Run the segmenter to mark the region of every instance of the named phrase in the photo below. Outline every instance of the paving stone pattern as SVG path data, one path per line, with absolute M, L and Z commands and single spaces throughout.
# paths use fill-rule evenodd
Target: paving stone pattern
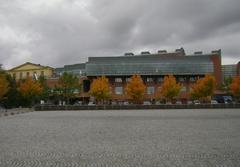
M 102 111 L 54 111 L 32 112 L 4 117 L 0 117 L 0 167 L 79 167 L 77 166 L 90 167 L 133 167 L 137 166 L 162 167 L 236 167 L 240 166 L 240 109 L 215 109 L 201 110 L 197 109 L 195 110 L 148 110 Z

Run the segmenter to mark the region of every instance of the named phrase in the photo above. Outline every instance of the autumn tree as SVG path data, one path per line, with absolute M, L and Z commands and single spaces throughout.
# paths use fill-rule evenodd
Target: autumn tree
M 61 90 L 63 96 L 66 100 L 69 105 L 70 98 L 74 97 L 76 91 L 79 92 L 80 90 L 79 78 L 75 75 L 71 73 L 64 72 L 62 76 L 60 77 L 58 82 L 60 90 Z
M 171 101 L 179 95 L 181 88 L 181 87 L 180 83 L 177 83 L 176 79 L 173 75 L 169 75 L 164 77 L 163 83 L 159 92 L 161 98 L 163 98 L 167 100 L 167 101 L 169 100 Z
M 9 84 L 7 80 L 5 75 L 2 73 L 0 75 L 0 100 L 2 100 L 8 91 L 9 89 Z
M 31 106 L 32 105 L 34 101 L 35 101 L 37 96 L 38 96 L 42 93 L 43 89 L 40 83 L 39 82 L 34 80 L 30 77 L 27 78 L 20 83 L 19 90 L 22 95 L 31 102 Z
M 95 97 L 95 98 L 98 102 L 103 103 L 105 99 L 106 100 L 110 98 L 110 92 L 111 94 L 110 86 L 108 78 L 104 77 L 106 76 L 103 76 L 99 77 L 93 80 L 92 84 L 91 82 L 90 90 L 89 92 L 91 96 Z
M 145 93 L 146 87 L 140 75 L 133 75 L 128 83 L 127 82 L 126 88 L 126 92 L 129 97 L 133 102 L 134 103 L 140 104 L 143 100 L 144 95 Z
M 199 77 L 198 79 L 195 84 L 194 84 L 190 93 L 190 97 L 193 99 L 197 99 L 205 101 L 207 100 L 207 101 L 211 100 L 211 97 L 214 93 L 214 91 L 216 87 L 216 81 L 214 76 L 206 74 L 205 77 L 201 79 Z
M 239 100 L 240 100 L 240 76 L 236 76 L 238 77 L 233 78 L 233 80 L 231 84 L 230 85 L 230 89 L 233 95 Z

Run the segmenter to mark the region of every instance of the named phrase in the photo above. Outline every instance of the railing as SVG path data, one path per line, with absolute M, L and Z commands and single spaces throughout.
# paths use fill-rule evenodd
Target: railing
M 231 108 L 240 108 L 240 103 L 235 103 L 237 104 L 172 104 L 152 105 L 98 105 L 94 106 L 80 105 L 79 106 L 73 105 L 65 105 L 61 106 L 57 105 L 37 105 L 33 108 L 37 111 L 46 111 L 65 110 L 127 110 L 146 109 L 212 109 Z

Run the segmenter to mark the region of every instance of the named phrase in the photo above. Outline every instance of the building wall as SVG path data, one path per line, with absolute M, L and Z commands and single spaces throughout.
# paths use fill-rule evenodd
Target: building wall
M 235 77 L 237 74 L 237 65 L 236 64 L 233 64 L 229 65 L 223 65 L 222 68 L 222 73 L 223 79 L 231 77 Z
M 34 73 L 38 74 L 37 75 L 37 76 L 41 76 L 41 75 L 47 78 L 50 78 L 53 74 L 53 69 L 50 67 L 49 67 L 38 65 L 33 64 L 29 63 L 25 63 L 25 64 L 19 66 L 12 69 L 8 71 L 9 74 L 17 80 L 23 79 L 29 77 L 33 77 Z
M 240 62 L 238 62 L 237 65 L 237 76 L 239 76 L 240 74 Z
M 221 50 L 220 50 L 216 53 L 216 51 L 212 53 L 215 53 L 215 54 L 210 56 L 211 59 L 214 65 L 214 72 L 213 74 L 215 77 L 218 89 L 219 88 L 220 88 L 222 81 L 222 72 L 221 57 Z
M 129 100 L 129 97 L 128 97 L 125 89 L 128 82 L 127 80 L 132 76 L 110 76 L 106 78 L 108 78 L 110 83 L 111 91 L 111 100 L 117 102 L 121 102 Z M 159 91 L 161 88 L 163 81 L 164 76 L 141 76 L 143 80 L 146 87 L 144 98 L 145 101 L 153 101 L 158 99 L 159 97 Z M 180 92 L 179 99 L 187 99 L 192 86 L 196 81 L 198 77 L 203 77 L 203 75 L 198 75 L 200 76 L 175 76 L 178 83 L 182 84 L 182 88 Z M 117 89 L 115 88 L 121 88 L 123 93 L 119 93 Z M 97 77 L 89 77 L 89 79 L 92 83 L 92 80 Z M 116 81 L 121 81 L 122 82 L 118 82 Z M 88 92 L 84 92 L 86 93 L 85 96 Z
M 223 80 L 226 78 L 239 76 L 240 74 L 240 62 L 236 63 L 238 64 L 234 64 L 222 65 L 222 74 Z

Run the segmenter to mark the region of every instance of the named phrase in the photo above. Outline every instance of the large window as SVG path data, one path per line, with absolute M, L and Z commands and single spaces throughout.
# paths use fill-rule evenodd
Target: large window
M 187 90 L 186 86 L 182 86 L 180 92 L 186 92 Z
M 194 77 L 190 77 L 189 81 L 192 82 L 193 82 L 197 79 Z
M 131 80 L 132 79 L 128 77 L 127 79 L 126 77 L 126 82 L 130 82 Z
M 183 77 L 179 77 L 178 80 L 180 82 L 184 82 L 185 80 L 185 78 Z
M 20 72 L 19 77 L 21 80 L 23 78 L 23 74 L 24 73 Z
M 157 79 L 158 83 L 159 83 L 163 82 L 164 78 L 165 77 L 160 77 L 158 78 Z
M 119 95 L 123 94 L 123 87 L 115 87 L 115 94 Z
M 149 94 L 149 95 L 154 93 L 154 86 L 148 86 L 147 89 L 147 94 Z
M 115 82 L 118 83 L 122 83 L 122 78 L 115 78 Z
M 153 78 L 149 77 L 147 78 L 147 82 L 153 82 Z

